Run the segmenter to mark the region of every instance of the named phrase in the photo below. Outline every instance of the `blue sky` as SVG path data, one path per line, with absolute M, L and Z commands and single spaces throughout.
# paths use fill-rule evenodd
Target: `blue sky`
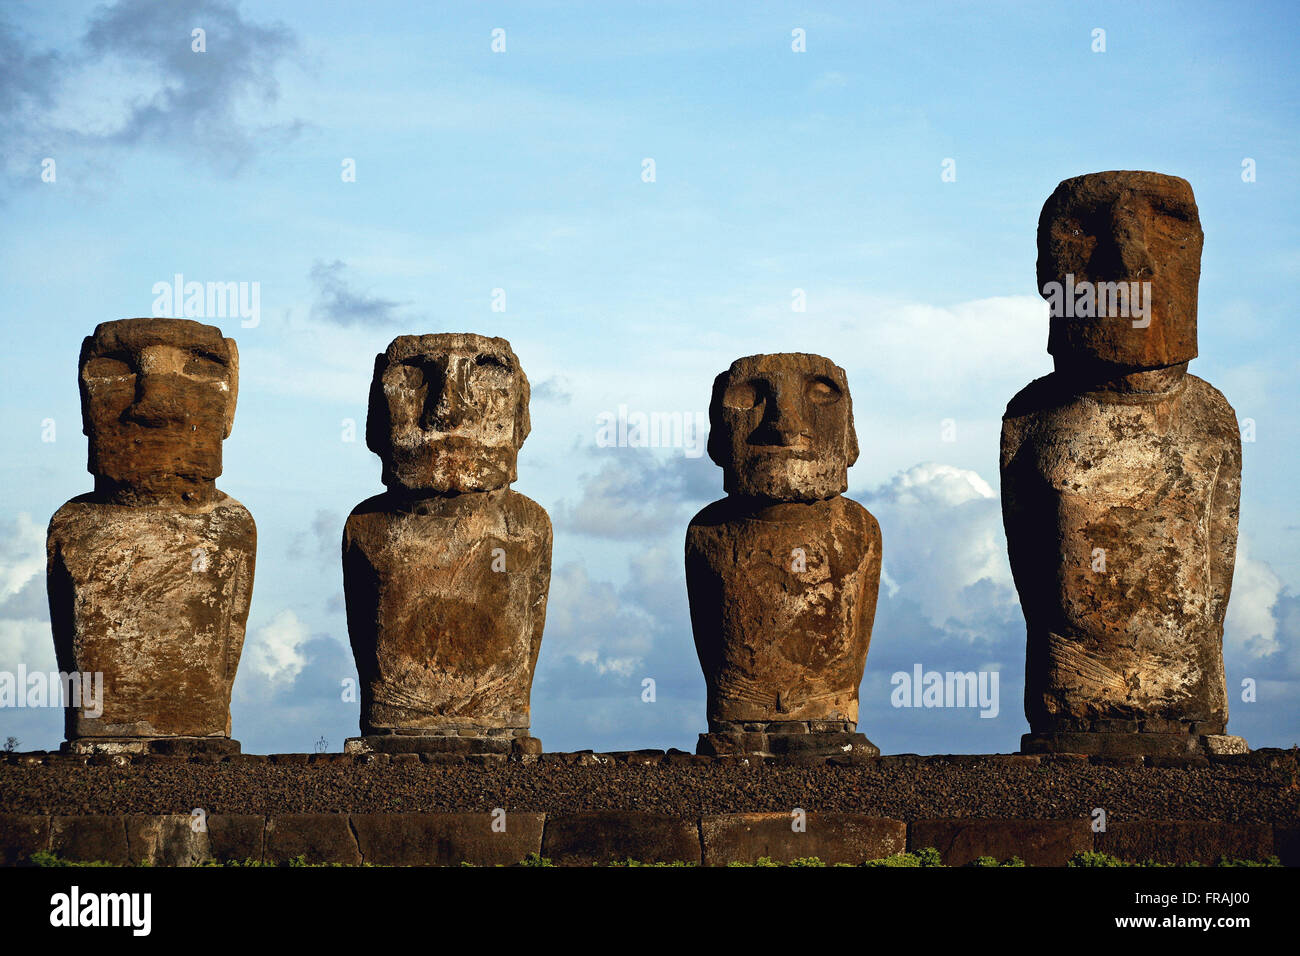
M 514 487 L 546 506 L 556 526 L 550 609 L 533 696 L 534 731 L 550 749 L 692 746 L 704 721 L 704 689 L 689 630 L 681 559 L 686 521 L 721 492 L 721 471 L 679 449 L 598 448 L 596 419 L 605 411 L 704 412 L 713 376 L 741 354 L 794 350 L 825 353 L 848 372 L 862 452 L 849 488 L 882 522 L 886 578 L 862 691 L 862 730 L 887 752 L 1008 752 L 1022 733 L 1024 629 L 1006 561 L 997 495 L 997 431 L 1007 398 L 1048 369 L 1045 304 L 1034 294 L 1035 226 L 1041 205 L 1060 179 L 1105 168 L 1156 169 L 1192 182 L 1205 231 L 1197 373 L 1221 389 L 1257 437 L 1245 445 L 1240 554 L 1225 644 L 1232 729 L 1259 747 L 1300 742 L 1300 553 L 1294 477 L 1299 430 L 1293 307 L 1300 271 L 1297 9 L 1291 4 L 861 4 L 409 4 L 207 3 L 12 3 L 0 13 L 0 322 L 9 359 L 0 388 L 0 669 L 54 667 L 44 594 L 44 524 L 65 500 L 89 489 L 75 377 L 79 342 L 99 321 L 150 314 L 158 281 L 258 282 L 261 320 L 215 319 L 241 350 L 240 403 L 219 486 L 249 507 L 259 525 L 258 577 L 233 707 L 234 734 L 249 752 L 309 750 L 322 736 L 333 751 L 356 732 L 356 705 L 341 701 L 340 682 L 355 675 L 344 624 L 338 540 L 348 510 L 380 489 L 378 459 L 344 434 L 350 418 L 362 433 L 373 355 L 402 333 L 470 330 L 509 338 L 533 384 L 532 426 Z M 1001 713 L 891 708 L 889 675 L 919 663 L 929 670 L 999 670 Z M 0 730 L 29 748 L 57 746 L 63 727 L 57 711 L 3 710 Z M 1241 679 L 1259 681 L 1258 700 L 1239 702 Z M 193 28 L 206 30 L 206 53 L 191 51 Z M 643 678 L 656 679 L 656 702 L 641 701 Z M 793 30 L 805 31 L 806 52 L 792 51 Z

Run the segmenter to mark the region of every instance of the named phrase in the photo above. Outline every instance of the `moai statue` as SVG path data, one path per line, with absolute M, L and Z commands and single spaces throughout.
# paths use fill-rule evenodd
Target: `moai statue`
M 518 452 L 530 430 L 528 380 L 507 340 L 466 333 L 399 336 L 376 358 L 366 430 L 368 447 L 381 458 L 386 492 L 360 503 L 349 516 L 343 533 L 342 554 L 348 626 L 361 684 L 361 737 L 348 739 L 347 752 L 541 753 L 541 741 L 530 735 L 530 692 L 543 632 L 551 565 L 552 529 L 545 509 L 512 489 Z
M 876 519 L 859 504 L 842 496 L 847 487 L 847 469 L 859 456 L 845 371 L 824 357 L 800 352 L 741 357 L 714 381 L 710 412 L 709 455 L 723 469 L 726 497 L 707 506 L 690 521 L 685 544 L 686 575 L 694 639 L 707 684 L 708 733 L 700 736 L 698 753 L 779 756 L 876 755 L 880 751 L 856 730 L 861 682 L 870 641 L 881 570 L 881 533 Z
M 80 699 L 67 702 L 65 750 L 76 752 L 239 752 L 239 743 L 231 739 L 230 695 L 242 650 L 254 576 L 256 529 L 248 510 L 214 486 L 222 470 L 222 441 L 231 433 L 238 389 L 238 354 L 235 343 L 214 327 L 185 319 L 141 318 L 102 323 L 82 344 L 79 366 L 83 429 L 89 440 L 88 469 L 95 477 L 93 492 L 71 499 L 52 516 L 47 537 L 47 585 L 54 642 L 60 671 L 80 676 Z M 86 689 L 102 680 L 101 700 Z
M 1003 419 L 1000 464 L 1004 521 L 1012 570 L 1027 624 L 1025 704 L 1031 731 L 1021 742 L 1026 752 L 1164 755 L 1246 751 L 1244 739 L 1226 736 L 1227 705 L 1222 650 L 1223 625 L 1233 576 L 1242 452 L 1236 414 L 1219 391 L 1186 371 L 1196 352 L 1197 291 L 1203 235 L 1191 187 L 1181 178 L 1151 172 L 1111 171 L 1062 181 L 1043 207 L 1038 226 L 1037 279 L 1051 310 L 1048 350 L 1054 358 L 1054 372 L 1031 383 L 1010 401 Z

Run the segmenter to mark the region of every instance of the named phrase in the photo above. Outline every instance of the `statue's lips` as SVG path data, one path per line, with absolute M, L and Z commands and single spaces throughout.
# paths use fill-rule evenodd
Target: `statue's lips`
M 769 460 L 807 461 L 815 458 L 809 443 L 803 442 L 796 445 L 747 445 L 747 450 L 751 453 Z
M 147 419 L 129 418 L 122 418 L 105 428 L 101 427 L 100 431 L 104 434 L 111 434 L 118 440 L 139 441 L 147 437 L 151 441 L 172 438 L 176 440 L 202 439 L 206 440 L 211 433 L 221 427 L 218 421 L 214 421 L 178 418 L 151 418 Z
M 428 446 L 438 446 L 457 449 L 482 449 L 490 451 L 509 448 L 513 441 L 509 434 L 500 437 L 486 436 L 480 431 L 436 431 L 420 430 L 394 439 L 396 444 L 416 449 Z

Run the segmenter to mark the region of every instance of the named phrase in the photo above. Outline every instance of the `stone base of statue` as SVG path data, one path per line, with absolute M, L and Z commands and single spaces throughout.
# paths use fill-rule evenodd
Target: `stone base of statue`
M 862 734 L 857 732 L 855 724 L 843 721 L 771 721 L 717 725 L 709 732 L 700 735 L 696 751 L 699 755 L 716 756 L 755 756 L 781 758 L 797 757 L 878 756 L 881 751 Z
M 168 756 L 189 756 L 201 754 L 234 755 L 241 753 L 240 742 L 231 738 L 217 737 L 170 737 L 148 738 L 122 737 L 83 737 L 61 743 L 60 752 L 80 755 L 111 754 L 144 754 Z
M 343 752 L 351 754 L 443 754 L 476 755 L 496 754 L 506 756 L 540 755 L 543 751 L 541 739 L 529 736 L 529 728 L 491 728 L 473 727 L 461 732 L 432 733 L 422 730 L 396 730 L 384 733 L 374 733 L 346 739 Z
M 1022 736 L 1020 751 L 1027 754 L 1075 753 L 1093 756 L 1185 756 L 1239 754 L 1249 753 L 1249 748 L 1244 738 L 1223 733 L 1223 724 L 1199 721 L 1147 720 L 1139 721 L 1099 720 L 1091 722 L 1071 722 L 1052 730 L 1028 733 Z

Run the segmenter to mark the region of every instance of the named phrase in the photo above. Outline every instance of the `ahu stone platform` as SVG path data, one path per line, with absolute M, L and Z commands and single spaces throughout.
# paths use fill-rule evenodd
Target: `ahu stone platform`
M 233 861 L 408 865 L 512 865 L 537 854 L 558 865 L 589 865 L 629 860 L 707 865 L 816 857 L 825 863 L 856 863 L 934 846 L 946 865 L 964 865 L 980 857 L 1020 858 L 1030 865 L 1061 866 L 1080 851 L 1099 850 L 1127 860 L 1213 864 L 1223 857 L 1300 865 L 1300 761 L 1295 750 L 1262 750 L 1246 754 L 1187 758 L 1089 757 L 1075 754 L 852 757 L 818 764 L 747 757 L 709 757 L 674 751 L 524 755 L 399 754 L 161 755 L 0 754 L 0 865 L 24 865 L 40 850 L 71 860 L 178 865 Z

